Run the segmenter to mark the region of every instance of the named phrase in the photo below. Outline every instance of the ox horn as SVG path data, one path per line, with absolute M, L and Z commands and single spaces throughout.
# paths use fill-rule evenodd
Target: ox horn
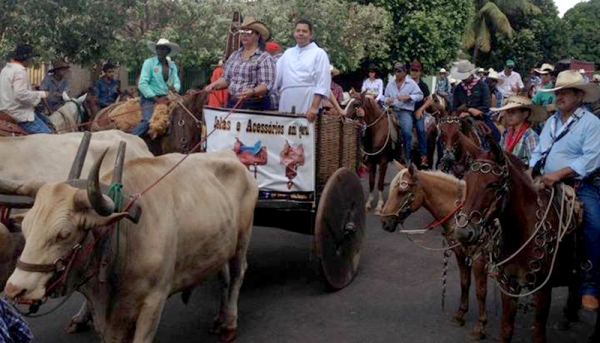
M 105 217 L 111 215 L 114 211 L 114 203 L 109 199 L 104 197 L 101 190 L 100 185 L 99 177 L 100 167 L 105 156 L 109 148 L 107 148 L 93 166 L 88 177 L 87 188 L 87 193 L 89 202 L 92 208 L 101 216 Z
M 84 133 L 83 137 L 74 160 L 70 171 L 68 176 L 68 180 L 72 180 L 79 179 L 82 171 L 91 139 L 91 134 L 89 131 Z
M 121 141 L 119 145 L 118 151 L 113 172 L 112 184 L 121 184 L 123 175 L 125 155 L 126 151 L 126 143 L 125 141 Z

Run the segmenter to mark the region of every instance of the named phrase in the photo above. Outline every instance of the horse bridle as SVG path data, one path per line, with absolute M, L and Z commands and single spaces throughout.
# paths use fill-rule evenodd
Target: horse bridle
M 488 207 L 481 211 L 472 210 L 468 215 L 461 210 L 455 214 L 455 225 L 460 228 L 466 228 L 470 223 L 474 224 L 481 233 L 479 243 L 483 243 L 485 229 L 489 227 L 496 214 L 502 212 L 505 206 L 505 197 L 509 190 L 509 178 L 508 167 L 506 163 L 501 165 L 495 161 L 484 159 L 476 159 L 469 164 L 469 171 L 485 174 L 491 173 L 502 178 L 499 185 L 494 190 L 495 197 Z M 492 209 L 502 200 L 501 206 L 494 211 Z
M 383 218 L 388 217 L 393 217 L 398 220 L 402 220 L 407 218 L 412 212 L 410 210 L 416 198 L 415 193 L 414 195 L 414 190 L 411 190 L 406 197 L 406 198 L 402 204 L 395 213 L 387 214 L 381 213 L 379 216 Z M 416 184 L 402 179 L 397 182 L 397 187 L 403 190 L 410 189 L 408 188 Z

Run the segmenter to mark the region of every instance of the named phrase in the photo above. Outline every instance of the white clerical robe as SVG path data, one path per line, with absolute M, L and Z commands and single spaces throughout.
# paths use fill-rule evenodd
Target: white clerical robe
M 326 52 L 314 43 L 311 43 L 303 48 L 297 46 L 287 49 L 278 61 L 275 88 L 279 90 L 280 97 L 279 104 L 279 111 L 284 112 L 291 112 L 294 106 L 296 114 L 305 114 L 310 107 L 316 94 L 322 95 L 324 99 L 329 99 L 331 83 L 330 63 Z

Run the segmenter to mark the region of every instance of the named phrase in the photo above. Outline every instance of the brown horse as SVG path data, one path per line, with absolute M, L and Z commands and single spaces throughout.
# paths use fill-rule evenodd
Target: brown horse
M 382 110 L 379 106 L 374 98 L 363 93 L 359 93 L 351 91 L 352 98 L 347 105 L 345 110 L 348 117 L 353 118 L 361 117 L 366 126 L 366 130 L 363 148 L 363 154 L 366 159 L 366 164 L 369 168 L 369 188 L 370 194 L 365 206 L 367 212 L 371 210 L 374 197 L 374 191 L 375 181 L 377 174 L 377 169 L 379 166 L 379 174 L 378 185 L 379 197 L 376 208 L 375 214 L 379 213 L 383 207 L 384 203 L 383 190 L 388 163 L 395 159 L 404 161 L 403 152 L 399 131 L 392 121 L 391 114 Z
M 430 167 L 433 166 L 438 136 L 438 125 L 439 119 L 447 115 L 447 103 L 445 98 L 435 94 L 432 95 L 433 101 L 427 112 L 425 122 L 425 127 L 427 139 L 427 155 Z M 413 132 L 413 144 L 411 160 L 415 165 L 420 166 L 421 162 L 418 147 L 418 138 L 416 128 Z
M 467 194 L 463 208 L 455 217 L 455 238 L 469 249 L 476 248 L 491 256 L 491 276 L 498 285 L 502 293 L 503 311 L 501 329 L 501 342 L 508 343 L 512 340 L 518 298 L 530 294 L 534 294 L 536 303 L 533 341 L 537 343 L 547 343 L 546 326 L 551 303 L 552 287 L 569 286 L 570 296 L 565 312 L 569 318 L 575 318 L 579 307 L 577 278 L 573 274 L 574 268 L 579 265 L 575 258 L 575 237 L 572 233 L 576 225 L 574 216 L 575 201 L 556 204 L 551 195 L 554 191 L 536 189 L 531 178 L 524 171 L 525 167 L 516 157 L 505 153 L 489 138 L 490 151 L 482 150 L 461 134 L 459 143 L 474 158 L 465 176 Z M 595 338 L 598 339 L 600 324 L 597 319 Z M 495 226 L 491 223 L 497 218 L 502 226 Z M 574 199 L 567 192 L 566 199 Z
M 391 184 L 389 195 L 381 214 L 383 229 L 390 232 L 395 232 L 400 224 L 413 213 L 424 207 L 430 212 L 437 221 L 444 221 L 442 234 L 446 242 L 451 246 L 454 253 L 460 270 L 461 298 L 459 307 L 452 320 L 464 327 L 466 314 L 469 306 L 469 293 L 471 281 L 471 270 L 473 270 L 476 286 L 476 293 L 479 309 L 479 319 L 472 332 L 471 338 L 477 340 L 484 339 L 486 335 L 485 329 L 487 322 L 486 300 L 487 292 L 487 275 L 485 267 L 487 260 L 485 254 L 473 261 L 472 267 L 462 246 L 456 246 L 453 234 L 453 224 L 448 221 L 456 210 L 457 204 L 463 201 L 466 191 L 465 182 L 456 178 L 451 175 L 439 172 L 419 171 L 412 165 L 408 169 L 398 163 L 400 171 Z
M 169 126 L 167 132 L 153 140 L 147 137 L 143 137 L 151 152 L 156 156 L 173 152 L 186 153 L 190 152 L 201 140 L 203 127 L 203 108 L 207 98 L 207 93 L 202 91 L 198 91 L 176 98 L 177 104 L 170 113 L 169 118 Z M 107 111 L 98 114 L 94 124 L 95 130 L 100 131 L 104 130 L 115 129 L 114 124 L 109 120 Z
M 460 179 L 463 179 L 467 166 L 467 155 L 463 150 L 459 142 L 459 132 L 465 135 L 477 145 L 481 147 L 481 140 L 473 128 L 473 122 L 469 119 L 462 119 L 457 116 L 452 115 L 439 118 L 440 144 L 441 151 L 439 153 L 440 157 L 438 161 L 438 169 L 446 173 L 450 173 Z

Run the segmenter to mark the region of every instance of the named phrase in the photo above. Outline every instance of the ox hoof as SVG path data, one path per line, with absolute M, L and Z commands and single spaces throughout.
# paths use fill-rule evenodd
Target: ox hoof
M 71 334 L 86 332 L 91 330 L 90 320 L 84 320 L 77 318 L 73 318 L 69 324 L 65 329 L 66 333 Z
M 237 328 L 228 329 L 226 328 L 222 328 L 221 330 L 219 340 L 220 338 L 220 342 L 225 342 L 223 343 L 232 342 L 237 336 Z

